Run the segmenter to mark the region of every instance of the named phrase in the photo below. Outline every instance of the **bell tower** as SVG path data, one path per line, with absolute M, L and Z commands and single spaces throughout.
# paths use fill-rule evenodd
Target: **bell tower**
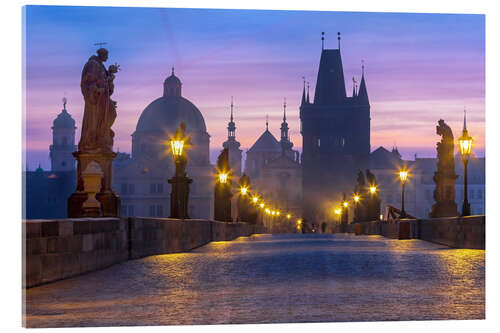
M 66 109 L 67 100 L 63 97 L 63 108 L 61 112 L 53 122 L 52 131 L 53 137 L 53 141 L 50 147 L 51 170 L 55 172 L 62 171 L 75 171 L 75 159 L 72 154 L 77 148 L 75 144 L 75 129 L 76 131 L 75 121 Z

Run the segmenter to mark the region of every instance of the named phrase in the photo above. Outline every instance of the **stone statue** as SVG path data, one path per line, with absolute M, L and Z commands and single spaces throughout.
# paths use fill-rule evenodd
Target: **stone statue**
M 72 152 L 77 161 L 77 187 L 68 200 L 68 218 L 87 216 L 96 217 L 102 216 L 107 217 L 115 217 L 120 215 L 120 198 L 112 189 L 113 160 L 117 155 L 113 150 L 113 140 L 114 134 L 111 128 L 116 118 L 116 102 L 110 98 L 114 91 L 114 83 L 115 75 L 121 67 L 115 63 L 106 69 L 103 63 L 108 60 L 108 51 L 101 47 L 95 55 L 91 56 L 83 67 L 80 86 L 84 101 L 84 111 L 80 142 L 78 146 L 78 152 Z M 84 187 L 84 171 L 93 163 L 97 164 L 102 172 L 100 192 L 95 195 L 100 204 L 100 210 L 85 211 L 84 203 L 92 193 Z
M 111 128 L 117 116 L 116 109 L 116 102 L 110 98 L 114 91 L 114 74 L 118 72 L 120 68 L 118 64 L 110 65 L 107 70 L 103 64 L 108 58 L 108 52 L 105 48 L 100 48 L 95 55 L 91 56 L 83 68 L 81 78 L 81 89 L 85 103 L 81 137 L 78 147 L 80 152 L 112 152 L 113 141 L 114 133 Z
M 360 170 L 359 170 L 357 178 L 357 183 L 355 189 L 355 193 L 360 194 L 363 190 L 365 186 L 365 178 L 363 172 Z
M 455 202 L 455 182 L 458 177 L 455 173 L 454 158 L 454 137 L 451 129 L 441 118 L 436 127 L 436 133 L 441 136 L 441 141 L 437 143 L 437 153 L 438 157 L 437 170 L 434 175 L 433 179 L 436 185 L 434 192 L 434 198 L 435 202 L 432 208 L 430 215 L 432 217 L 443 217 L 456 216 L 458 215 L 457 206 Z
M 369 171 L 371 170 L 367 169 L 366 170 L 366 177 L 368 185 L 369 186 L 376 186 L 376 179 L 374 174 Z

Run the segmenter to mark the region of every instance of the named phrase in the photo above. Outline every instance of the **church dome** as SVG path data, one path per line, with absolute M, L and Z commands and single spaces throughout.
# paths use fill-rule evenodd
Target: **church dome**
M 165 132 L 165 131 L 173 133 L 177 128 L 181 122 L 185 122 L 187 132 L 195 132 L 197 131 L 206 132 L 206 127 L 204 119 L 201 113 L 195 105 L 188 100 L 180 96 L 164 96 L 157 99 L 148 105 L 141 114 L 136 127 L 136 132 Z
M 56 128 L 75 128 L 75 121 L 65 108 L 62 111 L 53 122 L 53 127 Z

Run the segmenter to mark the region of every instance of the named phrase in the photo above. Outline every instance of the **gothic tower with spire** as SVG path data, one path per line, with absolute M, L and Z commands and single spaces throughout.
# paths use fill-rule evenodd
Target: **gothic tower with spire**
M 340 202 L 343 192 L 348 193 L 355 181 L 357 172 L 368 168 L 370 149 L 370 106 L 368 98 L 363 63 L 361 80 L 358 91 L 356 91 L 356 81 L 353 80 L 353 95 L 347 97 L 340 48 L 340 32 L 338 36 L 339 45 L 337 49 L 322 49 L 313 102 L 311 103 L 306 95 L 304 84 L 300 109 L 301 129 L 303 140 L 302 166 L 303 170 L 303 208 L 304 217 L 313 223 L 333 220 L 332 212 L 336 203 Z
M 228 131 L 228 139 L 223 144 L 223 148 L 227 148 L 229 153 L 229 165 L 232 171 L 233 175 L 237 176 L 241 176 L 242 162 L 242 151 L 240 148 L 240 143 L 236 139 L 235 131 L 236 133 L 236 128 L 233 116 L 233 109 L 234 105 L 233 103 L 233 99 L 231 96 L 230 115 L 230 120 L 227 127 Z
M 52 130 L 53 134 L 53 142 L 50 147 L 51 170 L 55 172 L 62 171 L 71 171 L 75 170 L 75 159 L 72 154 L 77 148 L 75 145 L 75 121 L 67 111 L 66 106 L 67 100 L 63 97 L 63 109 L 61 112 L 53 122 Z

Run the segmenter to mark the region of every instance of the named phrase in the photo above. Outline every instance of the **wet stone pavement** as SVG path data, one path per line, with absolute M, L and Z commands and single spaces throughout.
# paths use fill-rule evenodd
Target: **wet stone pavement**
M 155 256 L 130 261 L 96 272 L 26 290 L 26 314 L 24 318 L 28 327 L 96 326 L 194 324 L 311 322 L 454 319 L 481 319 L 485 317 L 485 251 L 454 249 L 418 240 L 391 240 L 380 236 L 322 235 L 311 234 L 307 235 L 256 235 L 229 242 L 214 242 L 190 252 Z

